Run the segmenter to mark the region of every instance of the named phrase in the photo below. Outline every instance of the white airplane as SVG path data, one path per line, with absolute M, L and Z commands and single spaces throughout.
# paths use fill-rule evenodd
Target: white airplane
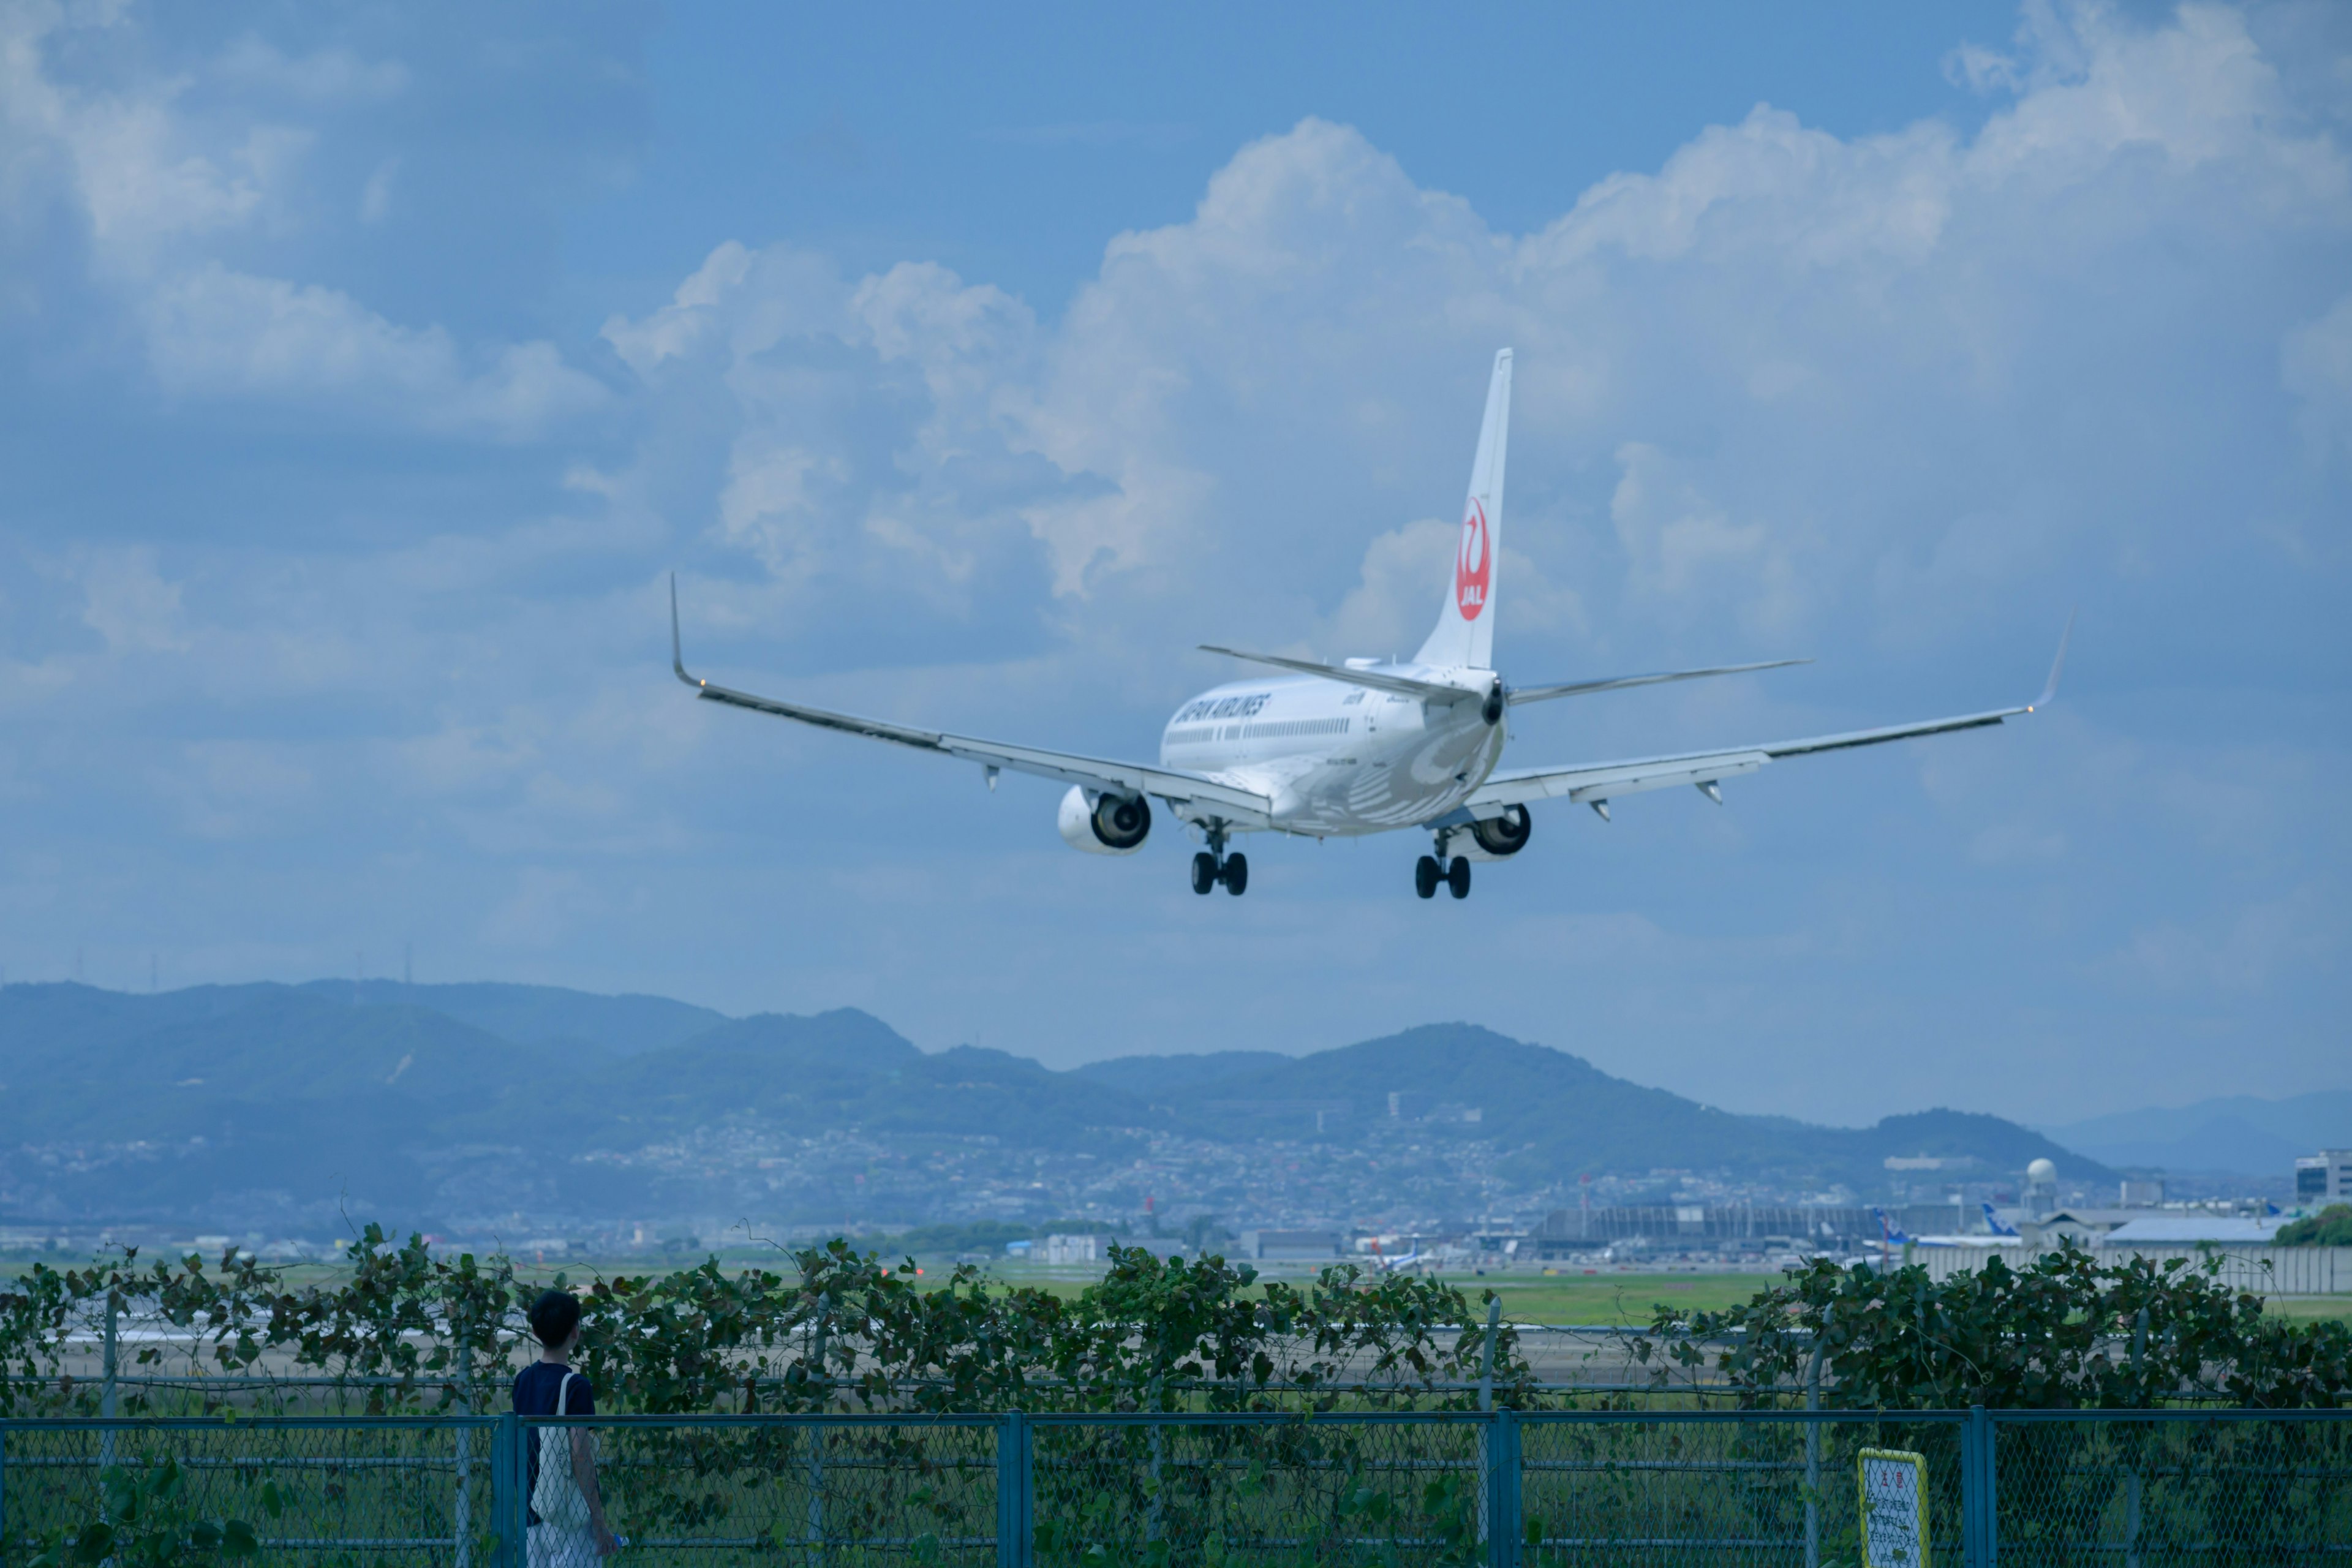
M 1250 872 L 1244 854 L 1227 850 L 1235 835 L 1264 831 L 1320 838 L 1421 828 L 1433 841 L 1413 869 L 1416 894 L 1429 900 L 1443 882 L 1457 900 L 1469 894 L 1472 860 L 1502 860 L 1521 852 L 1530 839 L 1532 805 L 1556 799 L 1588 805 L 1606 821 L 1612 798 L 1687 784 L 1720 805 L 1719 782 L 1790 757 L 1997 724 L 2053 701 L 2065 654 L 2063 637 L 2044 692 L 2029 704 L 1856 731 L 1633 760 L 1498 771 L 1510 707 L 1559 698 L 1792 665 L 1792 659 L 1517 687 L 1507 684 L 1492 661 L 1512 363 L 1510 349 L 1496 354 L 1456 553 L 1436 627 L 1410 662 L 1351 658 L 1338 665 L 1202 645 L 1205 649 L 1286 672 L 1213 688 L 1181 706 L 1163 729 L 1157 764 L 1097 758 L 906 726 L 730 689 L 690 675 L 681 660 L 674 577 L 671 584 L 674 671 L 703 699 L 977 763 L 992 788 L 1002 769 L 1032 773 L 1071 784 L 1059 807 L 1058 829 L 1074 848 L 1118 856 L 1139 850 L 1152 828 L 1154 796 L 1206 842 L 1191 865 L 1193 891 L 1244 893 Z

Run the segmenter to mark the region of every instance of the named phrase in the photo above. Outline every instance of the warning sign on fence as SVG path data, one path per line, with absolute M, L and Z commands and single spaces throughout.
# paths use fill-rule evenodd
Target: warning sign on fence
M 1929 1537 L 1925 1458 L 1914 1452 L 1864 1448 L 1859 1456 L 1860 1510 L 1864 1568 L 1922 1568 L 1928 1561 Z

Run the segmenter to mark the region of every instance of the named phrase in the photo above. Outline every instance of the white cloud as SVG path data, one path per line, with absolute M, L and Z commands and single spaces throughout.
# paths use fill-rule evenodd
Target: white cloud
M 1505 607 L 1505 649 L 1615 631 L 1619 641 L 1696 642 L 1724 658 L 1723 627 L 1762 651 L 1813 644 L 1829 618 L 1861 612 L 1898 647 L 1951 636 L 2083 552 L 2147 561 L 2145 480 L 2048 448 L 2058 429 L 2096 452 L 2137 441 L 2194 438 L 2205 386 L 2184 368 L 2286 294 L 2249 295 L 2241 268 L 2251 236 L 2352 231 L 2345 154 L 2291 106 L 2237 12 L 2195 6 L 2155 27 L 2092 8 L 2033 11 L 2009 55 L 1965 68 L 2006 97 L 1973 135 L 1932 120 L 1892 133 L 1841 139 L 1769 106 L 1696 135 L 1654 173 L 1611 175 L 1535 234 L 1498 234 L 1459 197 L 1423 188 L 1355 130 L 1311 119 L 1239 151 L 1184 222 L 1118 237 L 1058 321 L 932 264 L 902 264 L 854 281 L 803 248 L 721 244 L 658 310 L 607 322 L 604 337 L 679 420 L 724 432 L 727 457 L 696 526 L 757 560 L 799 611 L 877 583 L 980 614 L 972 584 L 1033 550 L 1045 563 L 1053 622 L 1084 648 L 1183 646 L 1206 632 L 1268 645 L 1417 643 L 1434 533 L 1413 520 L 1449 515 L 1469 458 L 1485 356 L 1505 342 L 1518 348 L 1510 542 L 1527 593 Z M 629 494 L 692 495 L 706 444 L 667 435 L 648 446 Z M 2335 405 L 2326 322 L 2289 344 L 2285 379 L 2315 406 Z M 2061 304 L 2051 277 L 2101 278 L 2102 309 Z M 2148 319 L 2169 323 L 2173 368 L 2149 366 Z M 966 479 L 1034 466 L 1011 489 Z M 2183 258 L 2151 270 L 2151 246 Z
M 158 794 L 175 803 L 188 829 L 202 837 L 222 839 L 251 837 L 287 830 L 289 815 L 311 804 L 316 781 L 309 749 L 297 743 L 217 739 L 193 742 L 180 748 L 175 767 L 155 773 L 153 783 Z
M 85 595 L 84 623 L 103 637 L 110 654 L 184 652 L 191 644 L 184 621 L 181 585 L 162 577 L 151 549 L 133 548 L 94 552 L 82 561 L 78 574 Z
M 2297 325 L 2287 333 L 2281 353 L 2282 384 L 2304 402 L 2303 429 L 2315 450 L 2323 451 L 2339 440 L 2352 450 L 2352 294 L 2347 294 L 2318 319 Z
M 236 272 L 214 264 L 157 284 L 143 305 L 152 369 L 167 392 L 188 397 L 224 394 L 290 399 L 321 397 L 359 408 L 384 420 L 430 430 L 522 438 L 599 406 L 606 395 L 600 382 L 565 364 L 551 344 L 537 342 L 499 347 L 479 367 L 468 365 L 449 335 L 437 326 L 414 330 L 392 323 L 340 291 Z
M 2168 993 L 2194 990 L 2259 993 L 2294 971 L 2338 963 L 2345 945 L 2341 915 L 2336 904 L 2307 887 L 2284 898 L 2255 902 L 2190 925 L 2168 921 L 2145 927 L 2105 966 L 2122 984 L 2151 986 Z
M 350 49 L 332 47 L 291 57 L 264 38 L 249 34 L 224 50 L 215 67 L 215 76 L 230 86 L 275 93 L 320 105 L 371 104 L 394 99 L 405 89 L 410 77 L 405 66 L 395 60 L 366 60 Z
M 363 186 L 358 212 L 361 222 L 371 226 L 381 224 L 391 215 L 394 182 L 399 171 L 401 159 L 394 157 L 384 160 L 377 165 Z
M 119 300 L 159 383 L 181 397 L 236 397 L 449 435 L 525 439 L 602 405 L 604 390 L 544 342 L 489 345 L 462 353 L 442 328 L 398 326 L 339 289 L 257 273 L 225 258 L 231 242 L 243 248 L 319 217 L 303 205 L 298 175 L 320 133 L 311 127 L 241 113 L 199 120 L 180 108 L 195 84 L 278 97 L 299 108 L 383 100 L 405 89 L 405 68 L 333 48 L 295 58 L 254 37 L 241 40 L 194 75 L 141 74 L 133 24 L 105 11 L 93 16 L 39 4 L 13 7 L 0 20 L 0 190 L 18 222 L 47 209 L 38 195 L 54 187 L 83 216 L 91 279 Z M 362 195 L 357 219 L 374 224 L 388 215 L 397 158 L 380 163 Z M 79 84 L 52 66 L 53 53 L 109 61 L 105 89 Z

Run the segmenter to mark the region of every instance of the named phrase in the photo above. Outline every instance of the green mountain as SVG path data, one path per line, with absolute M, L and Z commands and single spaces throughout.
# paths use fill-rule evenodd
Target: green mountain
M 1598 1174 L 1674 1169 L 1877 1193 L 1888 1155 L 1945 1157 L 1997 1178 L 2047 1156 L 2072 1180 L 2108 1180 L 2106 1169 L 2000 1118 L 1934 1110 L 1852 1130 L 1727 1112 L 1609 1076 L 1575 1056 L 1465 1024 L 1436 1025 L 1302 1058 L 1256 1051 L 1129 1058 L 1060 1072 L 996 1049 L 922 1050 L 857 1010 L 735 1019 L 653 996 L 604 997 L 543 987 L 328 983 L 205 987 L 144 996 L 61 984 L 0 987 L 0 1223 L 131 1221 L 316 1232 L 345 1214 L 478 1226 L 500 1215 L 596 1218 L 760 1214 L 821 1222 L 1007 1218 L 1188 1190 L 1246 1205 L 1261 1188 L 1249 1175 L 1277 1148 L 1286 1167 L 1328 1166 L 1333 1193 L 1373 1204 L 1386 1184 L 1454 1202 L 1429 1170 L 1467 1163 L 1525 1192 Z

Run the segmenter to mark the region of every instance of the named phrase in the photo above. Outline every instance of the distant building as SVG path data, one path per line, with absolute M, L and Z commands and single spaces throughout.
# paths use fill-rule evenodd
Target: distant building
M 2160 1207 L 2164 1202 L 2165 1189 L 2162 1180 L 2138 1180 L 2126 1178 L 2120 1183 L 2119 1199 L 2121 1206 L 2127 1208 L 2148 1208 Z
M 1095 1235 L 1072 1235 L 1054 1234 L 1045 1237 L 1044 1247 L 1044 1261 L 1050 1266 L 1082 1264 L 1098 1261 L 1100 1257 L 1098 1239 Z
M 1341 1256 L 1342 1237 L 1331 1232 L 1297 1230 L 1253 1230 L 1241 1233 L 1240 1256 L 1244 1259 L 1262 1261 L 1329 1261 Z
M 2026 1173 L 2023 1205 L 2027 1215 L 2036 1219 L 2051 1215 L 2057 1205 L 2057 1173 L 2054 1163 L 2046 1158 L 2037 1158 L 2029 1163 Z
M 2315 1207 L 2336 1202 L 2352 1201 L 2352 1149 L 2328 1149 L 2315 1156 L 2298 1159 L 2295 1163 L 2295 1199 L 2300 1206 Z
M 1865 1206 L 1769 1205 L 1711 1205 L 1679 1204 L 1553 1209 L 1529 1238 L 1530 1248 L 1546 1259 L 1574 1257 L 1616 1241 L 1638 1239 L 1684 1249 L 1764 1250 L 1795 1246 L 1829 1247 L 1878 1237 L 1882 1232 L 1874 1209 Z M 1906 1229 L 1931 1230 L 1951 1226 L 1956 1212 L 1950 1204 L 1895 1208 L 1890 1215 Z
M 2113 1228 L 2101 1238 L 2101 1244 L 2109 1247 L 2144 1247 L 2153 1246 L 2268 1246 L 2281 1224 L 2279 1220 L 2198 1214 L 2168 1215 L 2134 1218 Z

